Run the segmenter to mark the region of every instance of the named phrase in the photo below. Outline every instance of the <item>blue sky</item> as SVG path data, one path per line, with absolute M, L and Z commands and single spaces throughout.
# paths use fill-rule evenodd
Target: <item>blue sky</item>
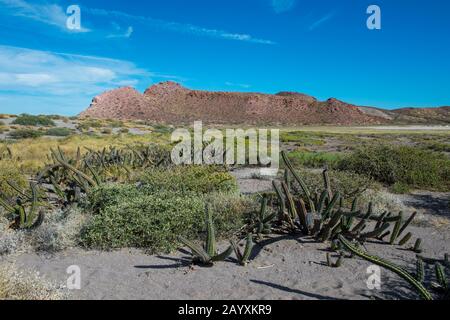
M 92 97 L 104 91 L 122 86 L 132 86 L 143 92 L 148 86 L 161 81 L 173 80 L 194 89 L 275 93 L 282 90 L 303 92 L 324 99 L 333 97 L 356 104 L 392 108 L 416 106 L 423 107 L 450 105 L 450 1 L 442 0 L 372 0 L 167 0 L 151 1 L 84 0 L 56 1 L 0 0 L 0 113 L 76 114 L 88 106 Z M 381 8 L 382 30 L 369 30 L 366 26 L 367 6 L 377 4 Z M 74 31 L 66 28 L 67 8 L 71 5 L 80 5 L 82 29 Z

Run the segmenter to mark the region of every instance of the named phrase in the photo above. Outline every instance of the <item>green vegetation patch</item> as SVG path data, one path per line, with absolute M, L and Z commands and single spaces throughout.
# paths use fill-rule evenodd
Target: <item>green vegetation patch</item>
M 55 124 L 51 117 L 41 115 L 37 116 L 25 114 L 21 114 L 11 123 L 15 125 L 32 126 L 55 126 Z
M 327 165 L 330 168 L 334 168 L 338 167 L 340 162 L 344 155 L 337 153 L 317 152 L 295 151 L 288 154 L 289 158 L 294 166 L 303 166 L 311 168 L 322 168 Z
M 70 136 L 73 132 L 71 129 L 67 128 L 52 128 L 48 130 L 47 130 L 45 134 L 45 135 L 49 136 L 64 137 Z
M 402 183 L 414 188 L 422 188 L 430 190 L 439 190 L 446 191 L 450 190 L 450 159 L 443 154 L 407 146 L 396 146 L 383 145 L 379 146 L 372 146 L 359 149 L 342 160 L 339 168 L 370 176 L 378 181 L 389 185 L 393 185 L 397 183 Z
M 197 193 L 185 193 L 181 194 L 170 191 L 160 191 L 154 193 L 144 187 L 128 184 L 123 185 L 108 185 L 97 188 L 89 197 L 90 208 L 93 212 L 93 216 L 83 230 L 81 240 L 84 246 L 96 248 L 111 249 L 128 247 L 145 248 L 153 253 L 164 252 L 169 252 L 177 248 L 178 242 L 177 237 L 181 235 L 189 239 L 199 239 L 204 230 L 205 208 L 208 203 L 213 213 L 218 236 L 226 236 L 235 231 L 242 226 L 252 201 L 248 198 L 241 197 L 235 194 L 215 194 L 201 195 Z
M 10 198 L 16 195 L 16 191 L 9 186 L 6 181 L 11 181 L 15 183 L 18 187 L 25 188 L 27 185 L 27 181 L 26 177 L 22 174 L 21 170 L 16 162 L 12 160 L 8 160 L 0 160 L 0 191 L 6 198 Z
M 9 137 L 13 139 L 23 139 L 36 138 L 40 137 L 44 135 L 44 132 L 36 130 L 30 129 L 19 129 L 9 133 Z
M 218 166 L 200 166 L 192 165 L 190 166 L 178 166 L 166 169 L 150 169 L 143 174 L 140 179 L 145 188 L 153 192 L 164 190 L 175 192 L 193 192 L 203 194 L 213 192 L 237 192 L 238 190 L 236 179 L 222 167 Z

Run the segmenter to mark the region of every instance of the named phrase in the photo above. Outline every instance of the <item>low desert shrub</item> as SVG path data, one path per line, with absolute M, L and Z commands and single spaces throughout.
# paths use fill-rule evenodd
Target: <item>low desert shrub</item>
M 27 139 L 36 138 L 40 137 L 44 135 L 44 132 L 38 131 L 39 130 L 27 129 L 19 129 L 9 133 L 9 137 L 13 139 Z
M 55 126 L 55 124 L 51 117 L 47 116 L 43 116 L 41 115 L 37 116 L 25 114 L 21 114 L 11 123 L 16 125 L 31 126 Z
M 421 188 L 446 191 L 450 189 L 450 159 L 442 154 L 407 146 L 394 146 L 384 145 L 380 146 L 373 146 L 361 148 L 342 160 L 339 168 L 370 176 L 380 182 L 390 185 L 397 183 L 402 183 L 413 188 Z
M 19 271 L 14 265 L 6 264 L 0 265 L 0 300 L 61 300 L 67 298 L 61 287 L 47 281 L 39 276 L 38 273 Z
M 51 214 L 46 216 L 46 218 L 41 226 L 29 234 L 29 242 L 31 247 L 38 251 L 51 252 L 55 252 L 74 247 L 79 244 L 79 238 L 81 231 L 85 224 L 87 219 L 86 215 L 77 207 L 72 207 L 66 210 L 60 210 Z
M 311 168 L 323 168 L 326 164 L 330 168 L 337 168 L 343 156 L 337 153 L 317 152 L 311 152 L 295 151 L 289 153 L 288 156 L 294 166 L 303 166 Z
M 222 192 L 237 192 L 237 186 L 236 179 L 223 168 L 218 166 L 193 166 L 178 166 L 166 169 L 151 169 L 146 171 L 140 178 L 143 185 L 149 190 L 155 192 L 159 190 L 163 190 L 175 192 L 192 192 L 199 193 Z
M 68 128 L 51 128 L 45 132 L 45 135 L 49 136 L 64 137 L 69 136 L 74 132 L 70 129 Z
M 112 129 L 110 128 L 103 128 L 101 131 L 102 134 L 112 134 Z
M 225 236 L 236 231 L 243 225 L 246 216 L 256 208 L 255 202 L 250 198 L 228 193 L 219 193 L 201 194 L 193 192 L 176 192 L 169 190 L 157 191 L 144 185 L 140 186 L 132 184 L 116 184 L 97 187 L 88 197 L 87 210 L 93 214 L 81 234 L 82 244 L 87 247 L 107 249 L 130 247 L 145 248 L 154 253 L 161 252 L 168 252 L 176 248 L 178 242 L 176 237 L 180 235 L 190 239 L 198 239 L 203 230 L 206 206 L 208 205 L 214 217 L 218 236 Z

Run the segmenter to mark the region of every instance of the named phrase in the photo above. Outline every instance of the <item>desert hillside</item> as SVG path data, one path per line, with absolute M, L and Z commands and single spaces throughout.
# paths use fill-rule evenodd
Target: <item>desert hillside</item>
M 449 107 L 430 109 L 402 109 L 389 111 L 368 107 L 360 107 L 331 98 L 325 101 L 319 101 L 315 98 L 304 94 L 293 92 L 281 92 L 276 95 L 256 93 L 222 92 L 213 92 L 188 89 L 174 82 L 164 82 L 150 87 L 142 94 L 133 88 L 127 87 L 117 89 L 106 92 L 94 98 L 89 108 L 80 115 L 98 118 L 140 120 L 146 120 L 170 123 L 187 123 L 197 120 L 201 120 L 207 123 L 222 123 L 235 124 L 244 123 L 308 125 L 321 124 L 348 125 L 396 123 L 428 123 L 443 124 L 450 123 Z

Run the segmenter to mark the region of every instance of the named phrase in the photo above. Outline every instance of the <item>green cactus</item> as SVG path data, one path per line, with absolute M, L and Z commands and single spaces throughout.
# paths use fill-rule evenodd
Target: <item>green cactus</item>
M 14 221 L 10 228 L 17 229 L 26 229 L 30 230 L 35 229 L 40 226 L 43 222 L 44 218 L 44 213 L 38 210 L 38 191 L 35 183 L 30 182 L 31 195 L 29 195 L 25 192 L 21 191 L 20 196 L 16 201 L 16 205 L 10 205 L 7 200 L 0 197 L 0 205 L 3 206 L 6 211 L 11 213 L 14 217 Z M 13 183 L 7 182 L 11 185 Z M 31 203 L 28 206 L 27 203 Z
M 370 255 L 352 245 L 346 238 L 339 234 L 339 239 L 346 249 L 352 253 L 372 263 L 376 264 L 389 270 L 395 273 L 404 279 L 416 290 L 417 290 L 421 297 L 426 300 L 433 300 L 432 296 L 424 286 L 418 281 L 411 274 L 401 267 L 394 264 L 378 257 Z
M 226 250 L 221 253 L 217 253 L 216 246 L 215 234 L 215 230 L 213 225 L 212 216 L 209 209 L 207 211 L 206 223 L 207 235 L 207 239 L 204 248 L 181 236 L 178 237 L 179 241 L 191 249 L 192 253 L 194 257 L 192 262 L 199 263 L 205 265 L 211 265 L 215 262 L 222 261 L 229 257 L 233 251 L 233 247 L 229 246 Z
M 248 234 L 246 238 L 246 242 L 244 252 L 240 251 L 239 244 L 234 242 L 235 241 L 230 241 L 231 245 L 232 246 L 236 256 L 240 265 L 245 266 L 249 263 L 250 256 L 252 252 L 254 245 L 253 238 L 251 234 Z
M 403 214 L 401 211 L 399 214 L 399 218 L 395 224 L 394 227 L 393 231 L 392 231 L 389 243 L 390 243 L 392 246 L 397 239 L 397 238 L 400 234 L 400 230 L 403 222 Z
M 410 232 L 408 233 L 399 241 L 399 245 L 402 246 L 406 244 L 412 237 L 412 233 Z
M 421 283 L 423 283 L 425 279 L 425 269 L 423 259 L 422 259 L 419 257 L 418 256 L 416 263 L 416 280 Z

